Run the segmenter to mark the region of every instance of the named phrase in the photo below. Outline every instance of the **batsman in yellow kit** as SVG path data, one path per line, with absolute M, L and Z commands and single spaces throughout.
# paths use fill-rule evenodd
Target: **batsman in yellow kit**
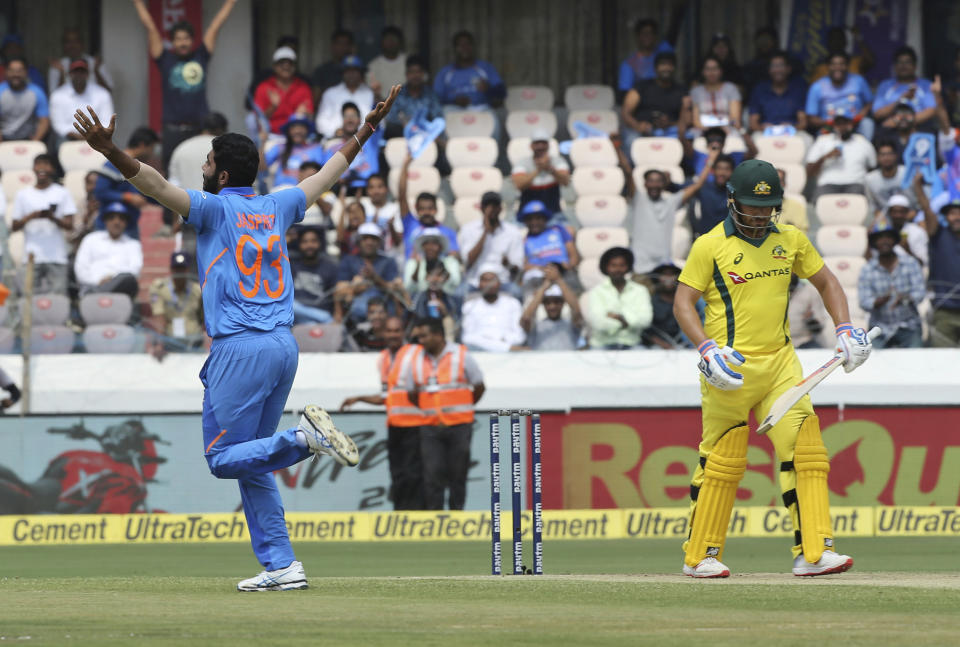
M 703 433 L 699 448 L 700 459 L 691 484 L 690 535 L 685 543 L 683 573 L 696 578 L 729 577 L 730 571 L 722 562 L 727 529 L 740 480 L 746 468 L 750 412 L 762 421 L 776 398 L 802 378 L 801 366 L 791 343 L 787 314 L 791 273 L 814 284 L 836 326 L 838 352 L 843 355 L 845 371 L 850 372 L 867 360 L 872 348 L 864 330 L 851 326 L 847 301 L 841 286 L 804 233 L 791 225 L 777 223 L 784 192 L 776 169 L 766 161 L 750 160 L 738 165 L 727 184 L 728 218 L 695 241 L 679 279 L 674 308 L 678 323 L 700 352 Z M 846 571 L 854 564 L 852 558 L 835 552 L 830 516 L 827 481 L 829 460 L 809 397 L 804 397 L 767 433 L 780 460 L 779 477 L 784 505 L 789 509 L 795 530 L 793 570 L 794 575 L 821 575 Z M 702 325 L 694 304 L 702 297 L 706 303 L 705 319 Z

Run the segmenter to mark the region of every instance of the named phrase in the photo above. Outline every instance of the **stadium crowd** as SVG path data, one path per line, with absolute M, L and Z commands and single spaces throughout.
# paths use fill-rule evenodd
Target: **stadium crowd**
M 243 129 L 261 146 L 261 192 L 296 183 L 318 170 L 360 126 L 363 117 L 394 83 L 405 85 L 386 123 L 333 189 L 309 209 L 287 239 L 295 290 L 295 333 L 303 351 L 382 351 L 387 319 L 441 318 L 447 336 L 481 352 L 689 347 L 672 314 L 678 274 L 693 240 L 727 218 L 727 179 L 742 160 L 758 156 L 777 165 L 786 190 L 781 221 L 807 231 L 848 292 L 855 323 L 885 328 L 877 346 L 956 346 L 960 341 L 960 59 L 954 79 L 918 77 L 916 52 L 907 45 L 896 50 L 890 77 L 872 88 L 863 75 L 875 57 L 861 42 L 847 44 L 843 28 L 829 30 L 826 58 L 810 72 L 777 47 L 779 35 L 770 27 L 757 31 L 753 58 L 740 64 L 728 36 L 716 34 L 691 78 L 681 80 L 673 48 L 653 20 L 641 19 L 634 26 L 636 50 L 619 65 L 616 86 L 570 85 L 560 104 L 547 86 L 511 86 L 491 64 L 478 58 L 473 34 L 459 31 L 451 40 L 453 59 L 437 71 L 405 47 L 404 35 L 396 26 L 383 29 L 379 55 L 368 62 L 356 56 L 353 33 L 337 29 L 330 38 L 329 60 L 311 71 L 299 69 L 297 38 L 280 37 L 269 68 L 254 73 Z M 3 280 L 22 295 L 27 257 L 33 255 L 35 350 L 186 351 L 205 347 L 191 232 L 173 217 L 148 235 L 139 228 L 142 210 L 151 205 L 110 164 L 87 160 L 70 122 L 77 105 L 92 105 L 101 116 L 113 113 L 110 63 L 88 53 L 77 30 L 68 30 L 45 75 L 22 58 L 23 40 L 11 33 L 1 42 L 0 136 L 20 147 L 0 149 L 0 169 L 6 155 L 31 155 L 30 171 L 4 174 L 5 252 L 17 265 Z M 170 48 L 139 0 L 136 6 L 163 83 L 163 129 L 137 128 L 126 143 L 129 155 L 158 167 L 183 188 L 202 189 L 200 170 L 213 137 L 228 130 L 226 119 L 206 103 L 205 71 L 234 3 L 227 0 L 202 35 L 180 22 L 169 33 Z M 811 285 L 795 279 L 788 315 L 797 347 L 826 347 L 830 323 Z M 143 286 L 144 246 L 156 236 L 172 240 L 169 272 Z M 934 148 L 930 173 L 904 162 L 923 152 L 916 141 Z M 17 347 L 14 332 L 5 328 L 0 351 Z M 424 139 L 441 117 L 445 120 L 435 140 Z

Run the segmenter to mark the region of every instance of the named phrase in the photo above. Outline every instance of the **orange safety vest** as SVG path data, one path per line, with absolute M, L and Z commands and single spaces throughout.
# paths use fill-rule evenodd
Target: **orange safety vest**
M 434 423 L 433 417 L 427 415 L 410 401 L 407 391 L 397 387 L 404 362 L 404 358 L 409 355 L 408 361 L 415 361 L 423 350 L 419 345 L 407 344 L 398 349 L 395 356 L 391 358 L 389 350 L 383 350 L 379 356 L 378 365 L 387 414 L 387 425 L 394 427 L 416 427 Z
M 414 362 L 414 382 L 420 389 L 420 406 L 426 414 L 436 417 L 436 425 L 449 426 L 474 422 L 473 387 L 465 380 L 465 364 L 466 346 L 457 344 L 457 351 L 444 354 L 435 368 L 427 353 L 422 353 L 422 361 Z

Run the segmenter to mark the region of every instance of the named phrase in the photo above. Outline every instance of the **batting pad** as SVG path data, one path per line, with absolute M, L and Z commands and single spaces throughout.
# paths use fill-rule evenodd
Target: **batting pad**
M 721 559 L 730 518 L 739 483 L 745 471 L 749 429 L 745 424 L 729 430 L 718 440 L 703 466 L 704 476 L 697 498 L 691 521 L 691 534 L 686 546 L 685 563 L 692 568 L 706 557 Z
M 798 434 L 794 454 L 794 467 L 797 477 L 797 495 L 800 524 L 801 542 L 805 560 L 810 563 L 816 563 L 821 557 L 825 548 L 833 549 L 833 537 L 832 526 L 829 514 L 829 494 L 828 485 L 829 461 L 827 451 L 822 440 L 818 417 L 811 414 L 802 421 Z

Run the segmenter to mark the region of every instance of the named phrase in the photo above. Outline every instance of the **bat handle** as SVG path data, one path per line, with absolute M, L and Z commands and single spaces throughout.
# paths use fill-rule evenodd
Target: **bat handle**
M 881 328 L 877 326 L 873 326 L 867 333 L 867 337 L 871 342 L 882 334 Z

